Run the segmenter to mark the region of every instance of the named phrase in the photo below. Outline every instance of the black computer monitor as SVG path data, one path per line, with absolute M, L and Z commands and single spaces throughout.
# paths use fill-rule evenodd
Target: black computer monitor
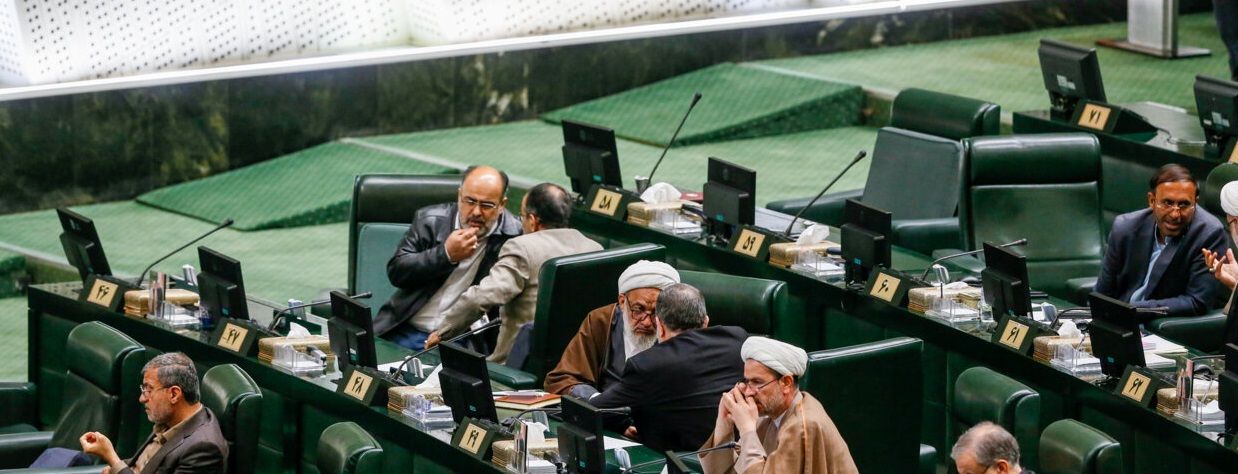
M 756 172 L 746 168 L 711 156 L 708 160 L 707 175 L 708 179 L 703 188 L 704 199 L 703 210 L 710 236 L 725 241 L 729 241 L 735 229 L 743 225 L 754 224 L 755 216 Z
M 572 191 L 579 194 L 584 194 L 594 185 L 607 185 L 622 187 L 621 177 L 615 135 L 613 129 L 567 120 L 563 120 L 562 125 L 564 140 L 562 151 L 566 173 L 570 181 Z
M 1030 288 L 1025 257 L 1007 248 L 986 242 L 983 246 L 986 267 L 981 274 L 983 296 L 990 306 L 995 320 L 1008 315 L 1029 316 L 1031 312 Z
M 91 274 L 98 275 L 111 275 L 111 271 L 103 248 L 92 220 L 65 208 L 58 208 L 57 212 L 63 231 L 59 238 L 69 264 L 76 268 L 82 280 L 85 281 Z
M 1218 401 L 1219 407 L 1225 414 L 1225 432 L 1233 434 L 1238 428 L 1238 343 L 1229 342 L 1223 347 L 1221 352 L 1224 357 L 1226 369 L 1218 376 Z
M 605 469 L 605 455 L 602 431 L 602 417 L 598 410 L 586 401 L 570 396 L 564 396 L 561 400 L 561 416 L 564 422 L 557 429 L 556 434 L 558 441 L 560 455 L 570 473 L 593 474 L 601 474 Z
M 1146 366 L 1138 315 L 1136 309 L 1127 303 L 1094 292 L 1089 297 L 1089 303 L 1092 320 L 1088 327 L 1091 341 L 1093 355 L 1099 359 L 1102 373 L 1111 377 L 1121 377 L 1128 365 Z
M 867 281 L 872 270 L 879 268 L 887 268 L 891 266 L 891 252 L 890 237 L 892 230 L 892 213 L 864 204 L 858 200 L 850 199 L 845 202 L 844 213 L 844 222 L 841 227 L 842 253 L 845 271 L 845 279 L 847 283 L 862 283 Z
M 377 362 L 373 324 L 370 307 L 339 291 L 331 291 L 330 296 L 332 317 L 328 322 L 329 339 L 333 350 L 337 356 L 341 371 L 356 366 L 377 368 Z
M 1095 50 L 1091 48 L 1084 48 L 1067 43 L 1050 39 L 1042 39 L 1038 51 L 1040 65 L 1045 87 L 1051 99 L 1051 118 L 1061 120 L 1069 120 L 1074 113 L 1077 103 L 1082 99 L 1104 102 L 1106 99 L 1098 61 Z
M 481 354 L 453 343 L 443 343 L 438 346 L 442 365 L 439 377 L 444 402 L 451 407 L 453 418 L 459 424 L 464 417 L 497 422 L 497 414 L 491 391 L 491 384 L 485 357 Z
M 1232 153 L 1235 139 L 1238 134 L 1238 114 L 1238 83 L 1204 76 L 1197 74 L 1194 89 L 1199 119 L 1204 130 L 1206 141 L 1205 153 L 1207 157 L 1229 159 Z
M 230 318 L 248 320 L 249 317 L 240 262 L 223 254 L 201 245 L 198 249 L 200 268 L 198 276 L 198 287 L 201 307 L 210 315 L 210 319 Z

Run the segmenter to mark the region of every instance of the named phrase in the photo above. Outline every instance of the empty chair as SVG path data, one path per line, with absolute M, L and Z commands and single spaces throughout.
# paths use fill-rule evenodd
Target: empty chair
M 1065 419 L 1054 422 L 1045 428 L 1040 439 L 1038 473 L 1051 474 L 1119 474 L 1123 471 L 1121 447 L 1119 443 L 1101 431 L 1076 420 Z
M 352 422 L 340 422 L 330 426 L 323 431 L 317 446 L 317 468 L 321 474 L 376 474 L 382 472 L 384 452 L 379 443 L 367 432 L 357 424 Z

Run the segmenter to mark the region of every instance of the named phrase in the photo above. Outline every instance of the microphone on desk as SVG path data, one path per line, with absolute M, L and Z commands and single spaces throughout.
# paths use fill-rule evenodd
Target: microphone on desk
M 332 302 L 329 299 L 313 301 L 307 303 L 290 306 L 282 309 L 273 307 L 261 302 L 254 301 L 261 305 L 270 307 L 278 310 L 273 317 L 273 320 L 267 328 L 268 331 L 273 331 L 280 321 L 292 311 L 298 309 L 323 305 Z M 372 297 L 372 292 L 367 291 L 354 295 L 349 296 L 349 298 L 358 299 L 366 299 Z
M 921 282 L 925 280 L 934 266 L 945 261 L 959 257 L 978 254 L 983 252 L 983 248 L 944 256 L 933 261 L 925 270 L 920 277 Z M 1004 248 L 1014 246 L 1022 246 L 1027 245 L 1029 239 L 1023 238 L 1014 241 L 999 245 L 999 247 Z
M 214 228 L 163 256 L 152 263 L 141 272 L 136 282 L 136 286 L 140 288 L 145 277 L 154 266 L 170 257 L 180 251 L 201 240 L 219 230 L 234 225 L 234 219 L 228 218 Z
M 406 385 L 400 376 L 399 376 L 411 361 L 418 358 L 433 349 L 431 346 L 405 358 L 400 365 L 390 370 L 389 380 L 402 385 Z M 500 325 L 503 320 L 499 318 L 487 322 L 481 326 L 442 342 L 439 344 L 449 343 L 453 343 L 466 337 L 481 333 L 492 328 Z
M 664 148 L 660 156 L 649 175 L 643 178 L 646 187 L 651 183 L 653 177 L 665 156 L 674 143 L 687 120 L 695 107 L 702 97 L 701 92 L 696 92 L 693 97 L 690 105 L 673 134 L 670 140 Z M 646 189 L 641 189 L 641 179 L 637 178 L 637 192 L 643 193 Z
M 622 470 L 620 474 L 630 474 L 641 468 L 669 461 L 671 457 L 681 459 L 689 456 L 696 455 L 719 450 L 733 449 L 738 446 L 737 442 L 732 441 L 715 447 L 703 449 L 695 451 L 682 453 L 675 453 L 672 451 L 666 451 L 666 460 L 660 459 L 656 459 L 649 461 L 636 464 Z
M 864 150 L 860 150 L 850 163 L 829 182 L 810 202 L 797 213 L 788 225 L 783 234 L 789 238 L 795 222 L 801 217 L 803 213 L 819 200 L 828 190 L 856 164 L 866 157 L 868 153 Z

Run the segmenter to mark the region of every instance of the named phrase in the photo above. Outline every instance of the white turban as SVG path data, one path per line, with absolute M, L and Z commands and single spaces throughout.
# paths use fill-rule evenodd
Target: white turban
M 1230 216 L 1238 216 L 1238 181 L 1231 181 L 1223 186 L 1220 193 L 1220 200 L 1221 206 L 1225 213 Z
M 759 362 L 780 375 L 793 375 L 797 377 L 804 375 L 808 360 L 807 353 L 802 349 L 790 344 L 764 337 L 752 336 L 747 339 L 742 346 L 741 353 L 742 359 L 746 360 L 750 359 Z
M 618 289 L 620 293 L 626 293 L 634 289 L 645 288 L 651 288 L 664 289 L 674 284 L 680 283 L 680 276 L 674 268 L 664 262 L 641 260 L 626 269 L 620 276 L 618 280 Z

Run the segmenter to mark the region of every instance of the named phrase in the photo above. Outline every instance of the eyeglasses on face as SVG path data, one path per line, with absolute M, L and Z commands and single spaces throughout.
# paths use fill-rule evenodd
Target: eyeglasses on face
M 1156 201 L 1155 204 L 1158 209 L 1165 211 L 1171 211 L 1176 210 L 1180 212 L 1185 212 L 1194 208 L 1195 203 L 1191 201 L 1175 201 L 1164 199 L 1165 200 Z
M 482 210 L 487 212 L 496 210 L 499 206 L 498 203 L 490 201 L 482 201 L 466 196 L 460 196 L 460 204 L 465 207 L 470 208 L 479 206 Z
M 169 388 L 171 387 L 151 387 L 148 385 L 143 383 L 139 387 L 141 395 L 148 396 L 152 392 Z

